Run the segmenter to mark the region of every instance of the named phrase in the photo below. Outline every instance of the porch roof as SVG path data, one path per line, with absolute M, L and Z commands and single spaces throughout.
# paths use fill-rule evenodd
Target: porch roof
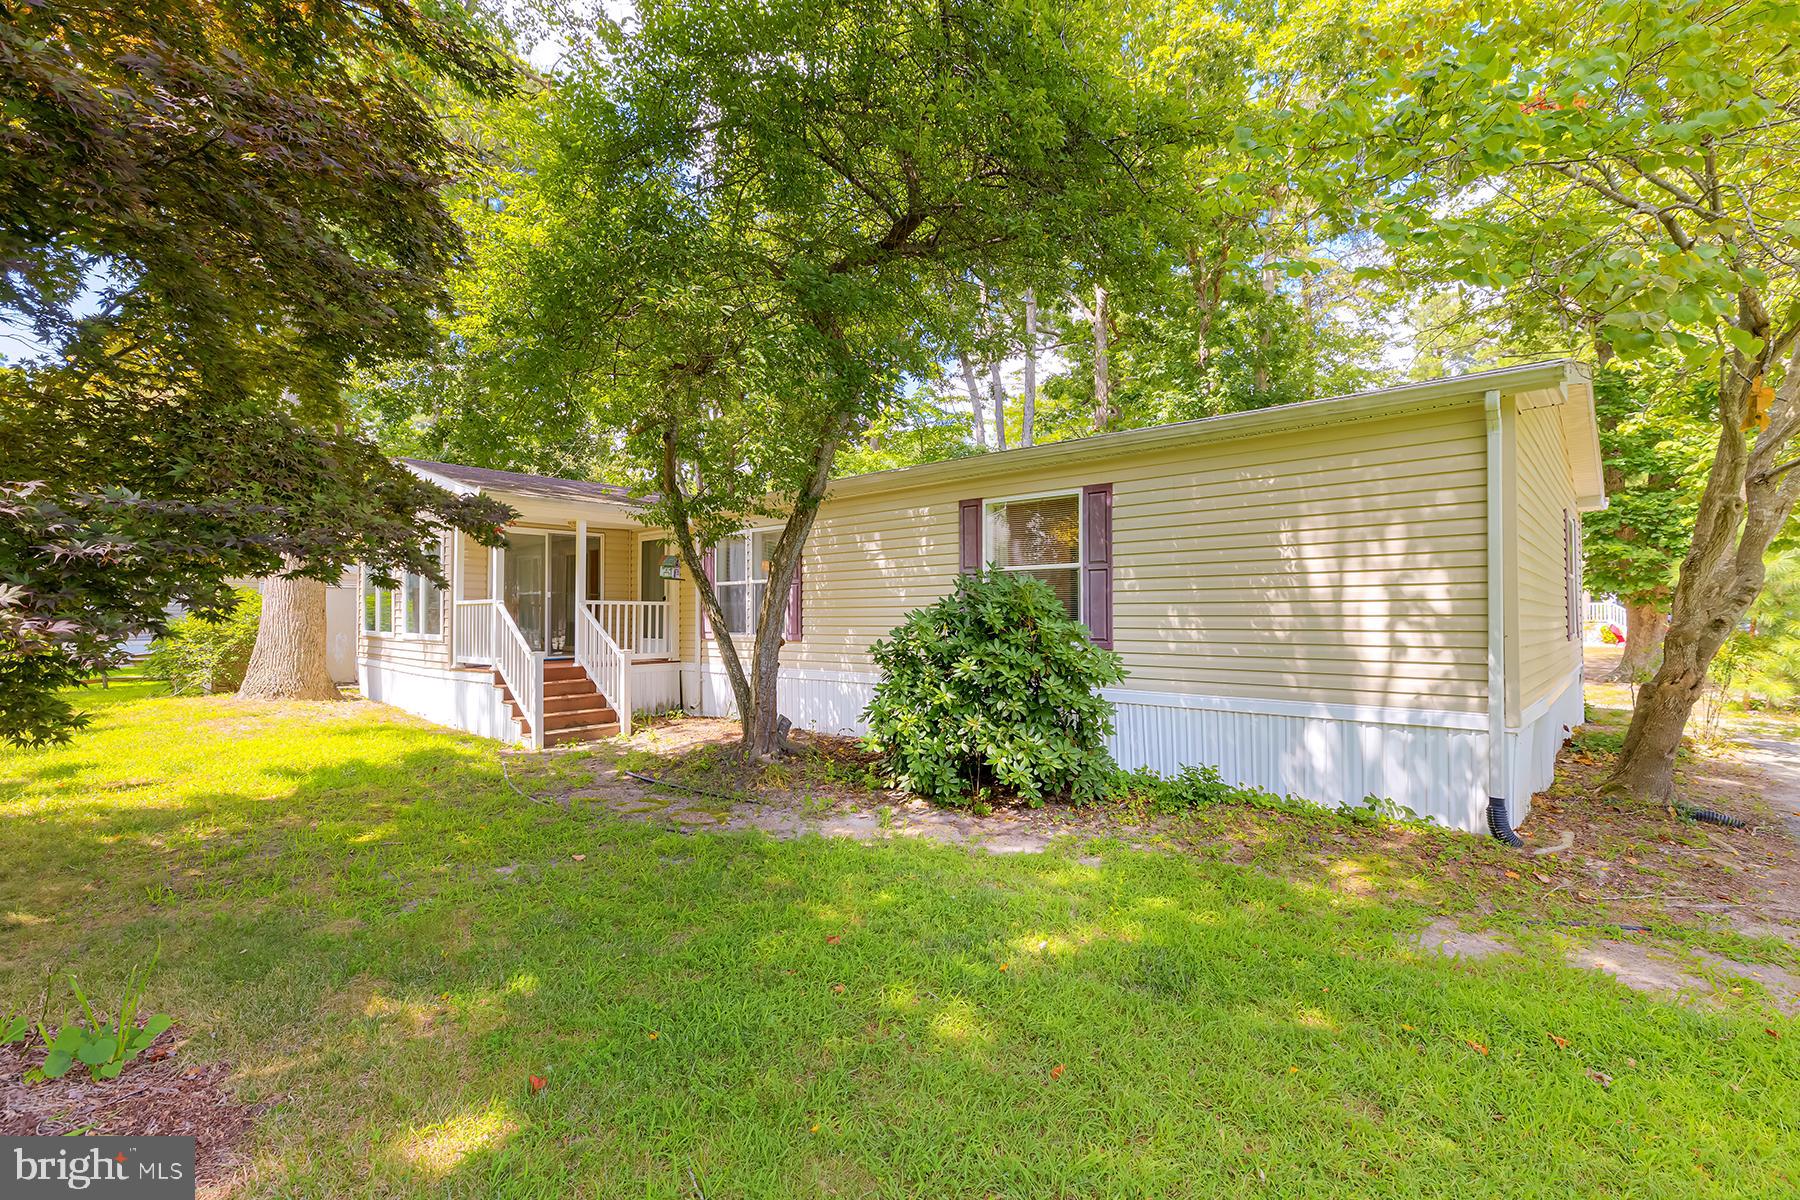
M 456 490 L 468 489 L 560 500 L 593 500 L 639 507 L 650 502 L 617 485 L 454 464 L 404 457 L 399 460 L 417 473 Z

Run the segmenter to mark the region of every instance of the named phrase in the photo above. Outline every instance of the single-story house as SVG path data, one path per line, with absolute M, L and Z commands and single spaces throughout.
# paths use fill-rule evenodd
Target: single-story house
M 1216 764 L 1227 780 L 1337 805 L 1384 797 L 1460 830 L 1483 829 L 1491 797 L 1502 798 L 1514 823 L 1552 777 L 1555 752 L 1582 717 L 1580 513 L 1605 505 L 1589 374 L 1578 364 L 1556 361 L 1031 447 L 836 480 L 805 548 L 782 648 L 781 709 L 803 728 L 856 733 L 876 679 L 867 649 L 913 610 L 947 593 L 958 573 L 987 563 L 1046 579 L 1098 642 L 1121 654 L 1128 679 L 1109 693 L 1118 714 L 1111 750 L 1122 765 L 1173 773 L 1185 764 Z M 487 492 L 519 510 L 503 551 L 446 538 L 447 596 L 419 577 L 394 594 L 365 587 L 359 663 L 364 694 L 458 728 L 535 745 L 611 734 L 645 710 L 729 715 L 733 700 L 691 580 L 681 578 L 663 532 L 640 521 L 641 500 L 614 486 L 409 460 L 418 474 L 454 490 Z M 709 565 L 734 632 L 750 633 L 770 530 L 753 526 L 709 549 Z

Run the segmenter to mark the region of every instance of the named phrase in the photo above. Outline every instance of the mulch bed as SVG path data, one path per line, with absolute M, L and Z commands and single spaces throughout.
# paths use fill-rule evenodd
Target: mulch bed
M 0 1136 L 69 1135 L 190 1136 L 196 1139 L 196 1181 L 201 1195 L 216 1195 L 229 1188 L 246 1162 L 240 1148 L 255 1119 L 275 1101 L 246 1106 L 235 1101 L 226 1089 L 230 1064 L 216 1061 L 192 1066 L 181 1059 L 182 1044 L 167 1032 L 114 1080 L 95 1083 L 79 1065 L 61 1078 L 28 1085 L 22 1081 L 26 1069 L 41 1065 L 44 1053 L 33 1037 L 27 1043 L 0 1046 Z

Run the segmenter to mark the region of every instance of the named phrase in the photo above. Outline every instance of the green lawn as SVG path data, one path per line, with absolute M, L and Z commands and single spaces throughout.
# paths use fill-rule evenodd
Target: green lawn
M 1005 858 L 909 841 L 877 845 L 667 832 L 583 807 L 525 802 L 503 782 L 493 746 L 360 705 L 255 707 L 227 699 L 171 699 L 133 681 L 84 694 L 97 720 L 66 749 L 0 756 L 0 998 L 34 1005 L 48 967 L 74 968 L 103 996 L 162 943 L 149 1000 L 190 1038 L 184 1058 L 231 1060 L 240 1098 L 283 1097 L 259 1122 L 249 1195 L 292 1196 L 1415 1196 L 1794 1196 L 1800 1181 L 1800 1029 L 1755 1010 L 1689 1009 L 1630 993 L 1598 976 L 1523 958 L 1457 965 L 1412 951 L 1407 938 L 1433 915 L 1420 904 L 1281 881 L 1260 870 L 1185 856 L 1110 849 L 1096 868 L 1062 855 Z M 562 774 L 581 768 L 565 756 L 534 769 Z

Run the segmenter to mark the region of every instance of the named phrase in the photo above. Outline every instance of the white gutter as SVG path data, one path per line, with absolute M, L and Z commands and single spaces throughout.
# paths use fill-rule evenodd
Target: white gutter
M 1510 817 L 1512 799 L 1505 769 L 1505 562 L 1505 500 L 1503 416 L 1502 395 L 1495 389 L 1485 393 L 1484 408 L 1486 431 L 1486 594 L 1487 603 L 1489 732 L 1488 761 L 1488 797 L 1505 799 Z

